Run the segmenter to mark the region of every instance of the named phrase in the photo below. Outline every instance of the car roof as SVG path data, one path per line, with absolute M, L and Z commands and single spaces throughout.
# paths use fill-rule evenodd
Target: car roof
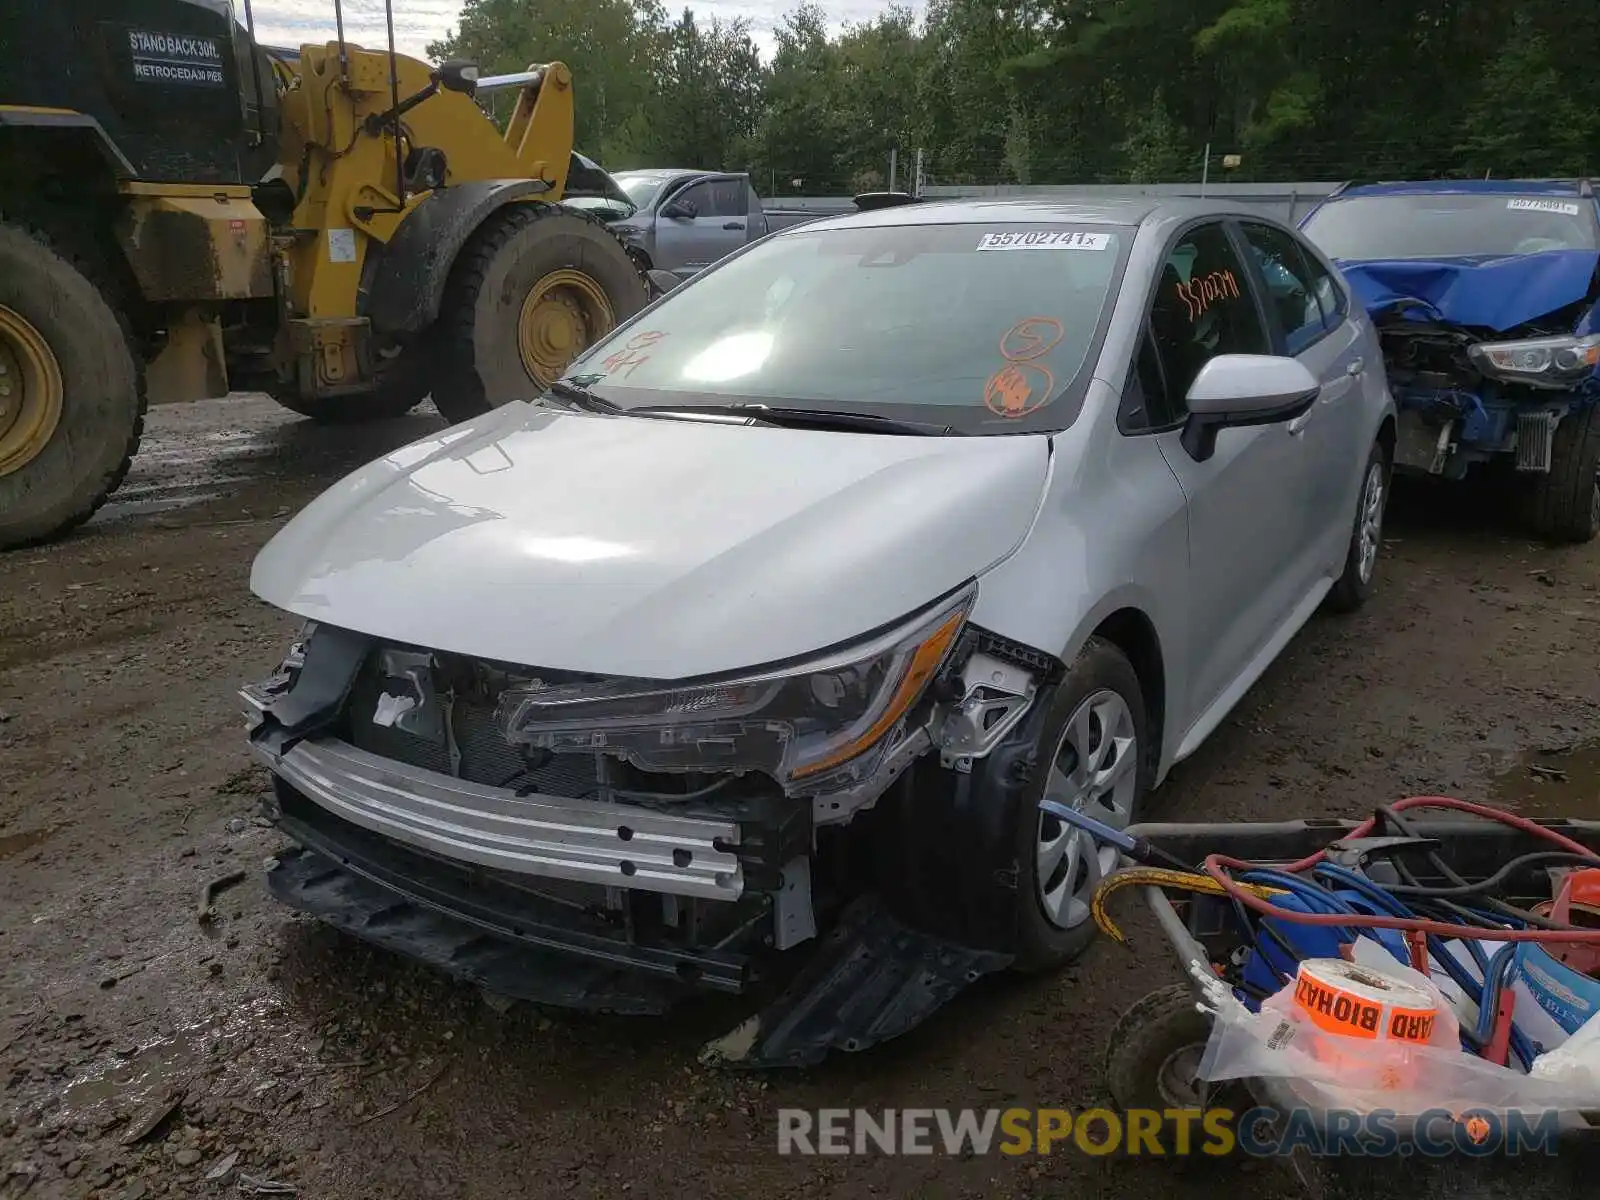
M 1578 196 L 1584 194 L 1586 181 L 1577 179 L 1555 180 L 1535 180 L 1495 179 L 1491 180 L 1449 180 L 1384 182 L 1349 186 L 1328 197 L 1328 201 L 1358 196 L 1401 195 L 1497 194 Z
M 1275 220 L 1259 208 L 1223 200 L 1150 197 L 1128 198 L 1095 198 L 1052 200 L 1003 197 L 915 202 L 842 215 L 825 217 L 790 228 L 797 232 L 868 226 L 884 227 L 922 225 L 989 224 L 1011 221 L 1050 224 L 1095 224 L 1135 226 L 1154 220 L 1180 220 L 1209 216 L 1230 216 Z M 775 236 L 784 236 L 792 231 L 784 230 Z

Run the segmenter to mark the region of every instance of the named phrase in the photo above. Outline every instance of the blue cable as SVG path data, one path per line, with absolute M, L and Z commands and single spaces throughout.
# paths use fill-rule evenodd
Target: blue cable
M 1476 939 L 1462 938 L 1482 973 L 1481 983 L 1462 967 L 1442 938 L 1430 934 L 1427 939 L 1429 952 L 1463 992 L 1479 994 L 1479 1011 L 1475 1042 L 1463 1034 L 1461 1039 L 1465 1047 L 1475 1050 L 1488 1042 L 1492 1035 L 1501 993 L 1510 984 L 1514 970 L 1515 945 L 1506 942 L 1491 960 Z M 1394 896 L 1366 877 L 1335 864 L 1321 863 L 1313 870 L 1331 877 L 1372 900 L 1374 904 L 1388 909 L 1391 916 L 1410 917 L 1417 915 Z M 1509 1047 L 1526 1069 L 1535 1057 L 1530 1041 L 1513 1022 L 1510 1033 Z M 1488 920 L 1488 914 L 1473 913 Z M 1471 927 L 1463 925 L 1464 932 Z
M 1266 885 L 1280 888 L 1295 896 L 1313 912 L 1334 915 L 1358 915 L 1355 909 L 1341 898 L 1312 882 L 1290 874 L 1270 869 L 1257 869 L 1241 875 L 1241 881 Z M 1334 927 L 1343 940 L 1354 940 L 1354 931 L 1347 927 Z
M 1330 876 L 1371 899 L 1375 905 L 1398 917 L 1414 917 L 1414 913 L 1397 898 L 1366 877 L 1335 864 L 1321 863 L 1315 868 L 1316 872 Z M 1490 976 L 1486 963 L 1480 963 L 1484 969 L 1484 982 L 1477 979 L 1460 964 L 1441 938 L 1430 934 L 1426 940 L 1429 952 L 1462 991 L 1468 994 L 1477 993 L 1480 998 L 1480 1020 L 1482 1015 L 1481 998 Z M 1463 1031 L 1461 1041 L 1465 1048 L 1475 1050 L 1480 1043 L 1474 1044 Z M 1481 948 L 1474 941 L 1468 945 L 1478 959 L 1482 956 Z M 1397 958 L 1406 965 L 1410 965 L 1409 955 L 1402 957 L 1396 953 Z M 1393 947 L 1385 947 L 1393 953 Z
M 1502 990 L 1510 984 L 1514 971 L 1515 946 L 1508 942 L 1490 959 L 1477 940 L 1465 936 L 1470 926 L 1463 925 L 1463 941 L 1483 976 L 1481 981 L 1464 968 L 1442 938 L 1430 934 L 1426 940 L 1429 952 L 1462 991 L 1479 995 L 1479 1010 L 1475 1041 L 1462 1031 L 1461 1040 L 1464 1047 L 1475 1051 L 1491 1039 Z M 1394 895 L 1363 875 L 1344 867 L 1324 862 L 1313 868 L 1313 875 L 1325 876 L 1363 897 L 1383 914 L 1409 919 L 1417 915 Z M 1357 912 L 1353 905 L 1320 885 L 1280 872 L 1261 870 L 1242 877 L 1250 881 L 1283 887 L 1309 905 L 1321 904 L 1326 912 Z M 1527 1036 L 1513 1023 L 1510 1032 L 1510 1049 L 1525 1069 L 1531 1066 L 1535 1054 Z M 1402 957 L 1378 938 L 1373 939 L 1409 967 L 1409 956 Z M 1472 913 L 1494 923 L 1505 922 L 1503 916 Z M 1340 932 L 1354 936 L 1354 931 L 1346 929 Z

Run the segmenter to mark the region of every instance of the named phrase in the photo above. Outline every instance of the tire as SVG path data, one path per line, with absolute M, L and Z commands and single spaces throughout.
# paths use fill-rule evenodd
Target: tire
M 1198 1010 L 1193 993 L 1187 984 L 1174 984 L 1149 993 L 1120 1015 L 1109 1036 L 1105 1064 L 1106 1081 L 1114 1102 L 1124 1111 L 1196 1106 L 1201 1100 L 1198 1092 L 1191 1098 L 1173 1090 L 1172 1068 L 1188 1064 L 1187 1052 L 1204 1046 L 1210 1035 L 1210 1020 Z M 1193 1055 L 1193 1066 L 1198 1068 L 1199 1056 Z
M 399 351 L 392 363 L 381 369 L 376 388 L 371 392 L 342 396 L 303 398 L 292 392 L 275 393 L 274 398 L 285 408 L 323 424 L 350 424 L 397 419 L 406 415 L 428 398 L 433 386 L 435 361 L 430 347 L 424 340 L 412 344 Z
M 602 222 L 588 214 L 560 206 L 535 202 L 509 205 L 489 218 L 463 248 L 448 277 L 435 334 L 438 368 L 433 394 L 436 407 L 451 424 L 466 420 L 511 401 L 535 399 L 578 353 L 645 306 L 648 298 L 645 282 L 623 245 Z M 524 308 L 541 282 L 562 271 L 571 273 L 570 282 L 549 288 L 544 295 L 559 298 L 580 317 L 566 328 L 566 345 L 522 338 Z M 605 301 L 603 305 L 584 289 L 591 285 Z
M 1549 472 L 1534 481 L 1530 496 L 1528 517 L 1536 534 L 1552 543 L 1578 544 L 1590 542 L 1600 531 L 1600 426 L 1600 404 L 1588 403 L 1564 418 L 1555 428 Z
M 1072 908 L 1073 878 L 1083 879 L 1094 868 L 1077 847 L 1077 868 L 1064 821 L 1041 813 L 1037 805 L 1058 778 L 1053 768 L 1068 745 L 1080 737 L 1074 720 L 1088 704 L 1092 717 L 1098 718 L 1105 704 L 1119 721 L 1124 714 L 1135 743 L 1124 756 L 1104 759 L 1101 769 L 1110 770 L 1122 762 L 1131 775 L 1117 776 L 1120 788 L 1125 777 L 1132 792 L 1118 798 L 1127 809 L 1119 818 L 1091 801 L 1083 806 L 1090 814 L 1114 824 L 1129 824 L 1150 787 L 1157 757 L 1150 738 L 1150 724 L 1139 679 L 1130 662 L 1114 644 L 1091 637 L 1052 696 L 1037 747 L 1037 764 L 1026 802 L 1018 808 L 1016 853 L 1020 876 L 1015 894 L 1017 928 L 1015 969 L 1028 973 L 1053 970 L 1079 957 L 1093 941 L 1098 929 L 1086 911 L 1050 914 L 1046 896 L 1062 896 Z M 1041 862 L 1046 839 L 1054 840 L 1057 829 L 1069 840 L 1065 852 L 1041 887 Z M 1090 721 L 1091 750 L 1104 745 L 1105 721 Z M 1115 860 L 1109 851 L 1100 865 L 1101 871 Z M 1049 886 L 1060 880 L 1068 891 Z M 1109 701 L 1112 696 L 1120 700 L 1120 709 Z M 1094 742 L 1096 724 L 1102 741 Z
M 1374 442 L 1365 466 L 1344 567 L 1327 598 L 1327 607 L 1337 613 L 1353 613 L 1364 605 L 1374 591 L 1382 545 L 1382 526 L 1387 504 L 1391 473 L 1387 451 L 1381 442 Z M 1370 538 L 1370 557 L 1363 552 Z
M 142 435 L 146 404 L 142 364 L 133 350 L 127 324 L 87 271 L 23 227 L 0 224 L 0 315 L 7 318 L 13 339 L 35 338 L 36 358 L 48 376 L 59 379 L 59 388 L 24 383 L 21 393 L 36 398 L 48 392 L 59 397 L 59 411 L 48 434 L 49 421 L 35 426 L 43 442 L 6 452 L 6 424 L 0 424 L 0 545 L 0 549 L 17 548 L 57 537 L 86 521 L 124 480 Z
M 1211 1031 L 1210 1019 L 1199 1011 L 1189 985 L 1175 984 L 1150 992 L 1122 1014 L 1109 1035 L 1104 1068 L 1107 1086 L 1118 1109 L 1124 1112 L 1229 1107 L 1236 1117 L 1250 1107 L 1249 1095 L 1238 1084 L 1208 1085 L 1194 1078 Z M 1155 1136 L 1167 1154 L 1177 1152 L 1176 1131 L 1164 1122 Z M 1190 1154 L 1199 1161 L 1204 1157 L 1196 1152 L 1210 1135 L 1197 1126 L 1189 1131 Z

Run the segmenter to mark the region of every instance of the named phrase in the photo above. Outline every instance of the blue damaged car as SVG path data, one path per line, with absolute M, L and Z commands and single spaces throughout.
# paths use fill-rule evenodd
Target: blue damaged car
M 1437 181 L 1344 186 L 1320 204 L 1300 223 L 1304 234 L 1337 264 L 1379 327 L 1389 382 L 1401 415 L 1394 467 L 1458 480 L 1477 464 L 1511 475 L 1524 513 L 1538 534 L 1555 542 L 1587 542 L 1600 532 L 1600 373 L 1600 276 L 1600 211 L 1587 181 Z

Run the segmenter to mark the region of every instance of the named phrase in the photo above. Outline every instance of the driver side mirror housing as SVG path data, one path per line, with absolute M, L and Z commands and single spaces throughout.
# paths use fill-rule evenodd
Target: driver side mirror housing
M 480 67 L 476 61 L 465 59 L 451 59 L 441 63 L 436 72 L 436 78 L 440 87 L 447 91 L 471 96 L 475 95 L 480 74 Z
M 661 210 L 661 215 L 670 219 L 692 219 L 696 217 L 697 210 L 693 203 L 685 200 L 675 199 L 667 203 Z
M 1218 431 L 1224 428 L 1276 424 L 1295 419 L 1308 411 L 1318 398 L 1322 385 L 1306 366 L 1294 358 L 1268 355 L 1228 354 L 1212 357 L 1201 369 L 1190 388 L 1186 399 L 1189 415 L 1181 435 L 1181 444 L 1196 462 L 1204 462 L 1214 455 Z

